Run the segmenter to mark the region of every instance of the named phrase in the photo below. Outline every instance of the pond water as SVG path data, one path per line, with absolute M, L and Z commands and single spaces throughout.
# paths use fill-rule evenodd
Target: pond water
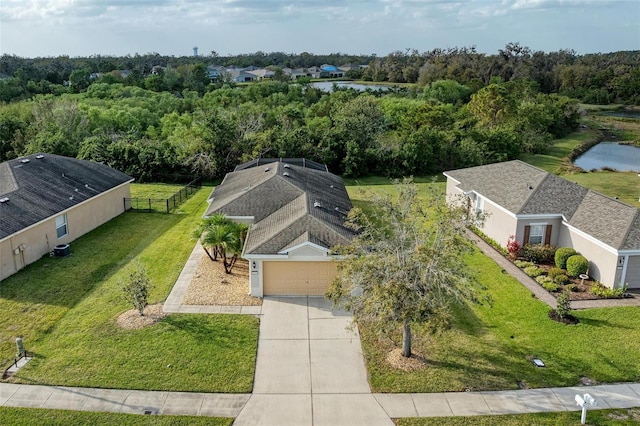
M 625 118 L 640 119 L 640 111 L 603 111 L 598 113 L 599 114 L 608 116 L 619 117 Z
M 621 171 L 631 171 L 640 172 L 640 148 L 635 146 L 625 145 L 615 142 L 601 142 L 591 148 L 575 160 L 574 164 L 584 170 L 601 169 L 605 167 Z
M 376 91 L 377 90 L 387 91 L 390 88 L 388 86 L 374 85 L 368 85 L 349 82 L 342 82 L 324 81 L 322 82 L 315 82 L 311 83 L 311 85 L 323 91 L 332 92 L 334 84 L 341 88 L 352 88 L 358 91 L 364 91 L 368 89 Z

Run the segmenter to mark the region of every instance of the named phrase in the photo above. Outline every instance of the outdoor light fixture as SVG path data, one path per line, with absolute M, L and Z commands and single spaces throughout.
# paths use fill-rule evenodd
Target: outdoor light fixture
M 575 395 L 575 400 L 578 406 L 582 407 L 581 424 L 586 424 L 586 416 L 587 406 L 596 406 L 596 401 L 590 394 L 586 393 L 581 397 L 579 394 Z

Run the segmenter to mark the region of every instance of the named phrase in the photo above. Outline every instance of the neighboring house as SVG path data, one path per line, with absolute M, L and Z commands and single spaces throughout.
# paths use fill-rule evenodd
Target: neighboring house
M 573 247 L 589 260 L 589 275 L 609 287 L 616 288 L 628 284 L 629 288 L 640 288 L 640 210 L 614 199 L 593 191 L 518 160 L 444 172 L 447 179 L 447 200 L 454 203 L 457 197 L 463 197 L 468 208 L 485 213 L 486 217 L 481 230 L 504 247 L 510 235 L 515 235 L 516 240 L 525 244 L 548 244 L 559 247 Z
M 321 69 L 329 73 L 328 76 L 330 78 L 343 78 L 345 74 L 345 71 L 333 65 L 328 64 L 324 64 L 320 66 Z
M 240 69 L 227 69 L 226 72 L 230 75 L 232 80 L 236 82 L 251 82 L 257 79 L 255 75 Z
M 125 209 L 123 199 L 130 196 L 129 184 L 134 178 L 102 164 L 50 154 L 37 154 L 0 163 L 0 280 L 4 279 L 53 251 L 56 246 L 63 246 L 122 213 Z
M 247 71 L 247 72 L 254 75 L 258 79 L 271 79 L 275 77 L 275 72 L 271 70 L 265 68 L 262 68 L 258 69 Z
M 212 65 L 208 65 L 210 66 L 207 66 L 207 75 L 209 79 L 213 81 L 216 80 L 226 71 L 224 67 Z
M 221 184 L 211 193 L 205 217 L 220 213 L 235 221 L 250 225 L 242 255 L 250 264 L 250 294 L 259 297 L 267 295 L 324 295 L 336 272 L 336 263 L 331 251 L 332 246 L 349 244 L 354 235 L 352 230 L 344 226 L 346 215 L 352 205 L 341 178 L 328 172 L 325 165 L 302 159 L 262 159 L 237 166 L 235 171 L 227 174 Z
M 330 71 L 325 70 L 319 67 L 314 66 L 312 67 L 307 68 L 307 74 L 313 78 L 329 78 L 331 74 L 330 75 Z

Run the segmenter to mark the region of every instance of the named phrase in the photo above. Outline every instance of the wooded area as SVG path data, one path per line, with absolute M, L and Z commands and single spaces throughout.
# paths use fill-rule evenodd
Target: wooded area
M 373 174 L 386 176 L 427 175 L 450 169 L 513 159 L 524 153 L 544 153 L 553 138 L 562 137 L 576 128 L 579 119 L 576 99 L 588 102 L 607 103 L 611 101 L 640 104 L 640 51 L 578 56 L 573 52 L 533 53 L 517 44 L 510 44 L 496 55 L 479 54 L 472 48 L 437 50 L 422 54 L 415 51 L 397 52 L 382 58 L 349 56 L 340 54 L 324 56 L 255 53 L 226 59 L 216 55 L 178 58 L 149 55 L 131 57 L 53 58 L 26 59 L 4 55 L 0 60 L 0 72 L 11 76 L 0 81 L 0 161 L 31 153 L 47 152 L 103 162 L 143 181 L 167 181 L 174 175 L 196 175 L 208 178 L 220 178 L 237 164 L 257 157 L 304 157 L 328 164 L 331 171 L 353 177 Z M 243 86 L 222 82 L 210 82 L 205 72 L 207 63 L 299 66 L 344 62 L 368 62 L 359 79 L 416 83 L 384 92 L 361 93 L 351 89 L 336 89 L 328 94 L 312 86 L 308 81 L 262 81 Z M 148 74 L 155 65 L 168 67 L 158 74 Z M 112 70 L 129 69 L 133 72 L 124 78 Z M 98 79 L 89 79 L 93 72 L 102 72 Z

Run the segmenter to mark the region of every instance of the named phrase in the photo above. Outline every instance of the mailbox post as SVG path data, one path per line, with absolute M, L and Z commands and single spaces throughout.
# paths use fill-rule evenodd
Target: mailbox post
M 578 395 L 575 396 L 575 400 L 578 406 L 582 407 L 581 424 L 586 424 L 586 418 L 587 406 L 595 406 L 596 402 L 592 396 L 586 393 L 582 396 Z

